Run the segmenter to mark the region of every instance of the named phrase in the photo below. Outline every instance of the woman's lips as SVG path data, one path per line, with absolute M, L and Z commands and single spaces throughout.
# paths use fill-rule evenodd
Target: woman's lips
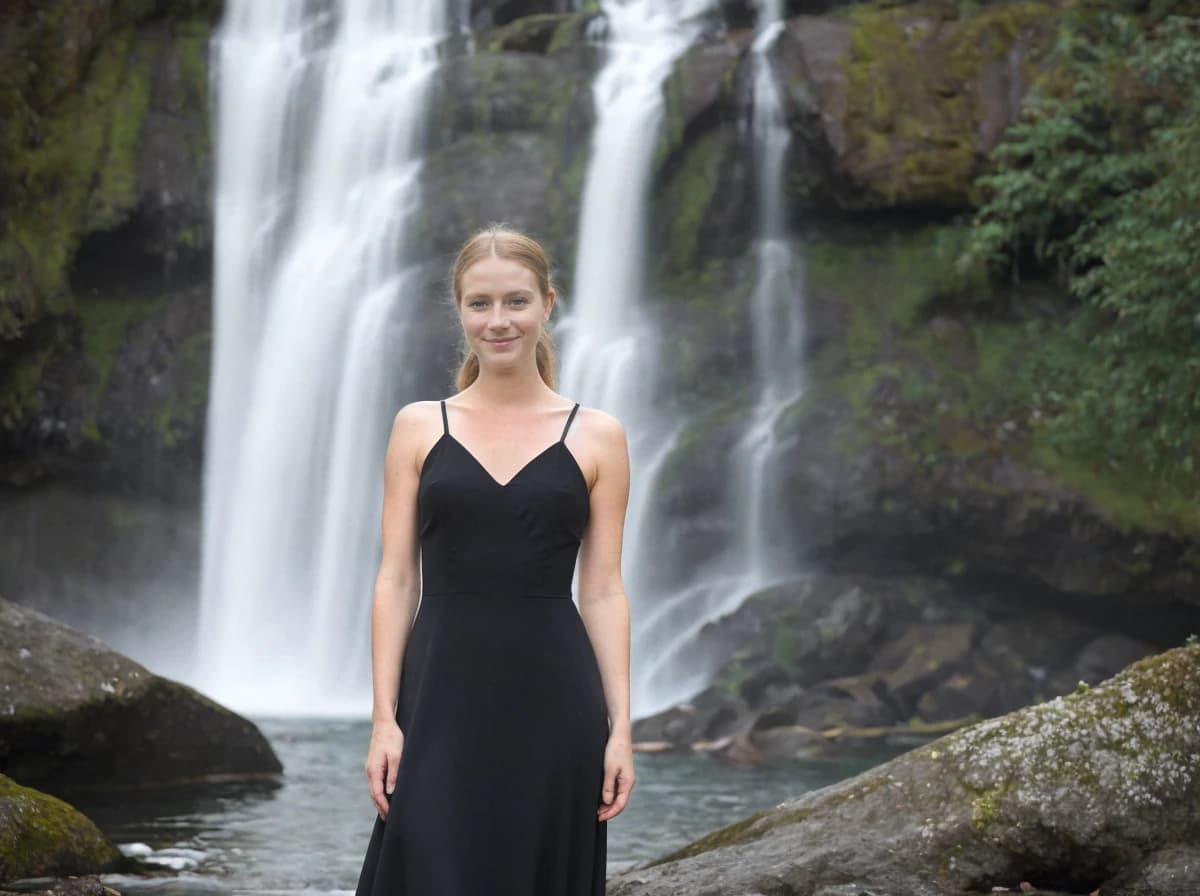
M 514 336 L 507 339 L 499 340 L 485 340 L 490 344 L 499 347 L 505 347 L 514 343 L 517 337 Z

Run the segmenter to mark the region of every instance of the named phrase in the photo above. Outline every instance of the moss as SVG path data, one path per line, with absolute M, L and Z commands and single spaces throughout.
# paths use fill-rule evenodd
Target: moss
M 133 25 L 112 32 L 97 48 L 78 90 L 67 93 L 42 115 L 27 109 L 30 124 L 21 141 L 7 150 L 21 174 L 0 240 L 6 244 L 0 252 L 4 285 L 0 287 L 0 306 L 25 308 L 25 316 L 66 311 L 71 305 L 67 282 L 69 265 L 83 233 L 116 225 L 135 203 L 136 153 L 148 104 L 152 54 L 149 42 L 138 40 Z
M 789 667 L 793 665 L 796 657 L 796 634 L 789 619 L 777 619 L 773 631 L 772 644 L 770 656 L 773 664 L 783 667 Z
M 971 827 L 980 833 L 996 820 L 999 804 L 1005 795 L 1013 790 L 1013 783 L 1004 781 L 994 787 L 988 788 L 978 793 L 971 801 Z
M 210 19 L 204 18 L 185 20 L 177 23 L 174 32 L 175 54 L 183 79 L 183 94 L 174 98 L 178 108 L 194 114 L 194 110 L 207 110 L 209 102 L 209 51 L 213 28 Z M 203 126 L 200 130 L 200 141 L 192 147 L 194 157 L 198 159 L 210 159 L 213 153 L 211 129 Z M 199 243 L 199 239 L 188 241 L 186 235 L 180 234 L 185 242 L 193 246 Z
M 4 775 L 0 775 L 0 880 L 11 880 L 53 874 L 94 873 L 110 869 L 120 860 L 120 854 L 103 836 L 93 823 L 67 803 L 54 797 L 20 785 Z
M 183 383 L 174 398 L 163 403 L 154 413 L 153 424 L 161 445 L 167 448 L 175 447 L 179 442 L 182 433 L 195 431 L 198 422 L 202 418 L 207 401 L 210 366 L 211 333 L 199 332 L 193 334 L 180 345 L 175 357 L 175 374 Z
M 720 170 L 728 150 L 728 135 L 714 129 L 691 144 L 663 199 L 669 217 L 667 225 L 667 261 L 673 271 L 683 270 L 697 262 L 703 225 L 708 216 L 720 177 Z
M 27 347 L 20 358 L 5 366 L 0 373 L 0 424 L 9 425 L 38 409 L 36 391 L 44 370 L 55 350 L 52 342 L 34 347 Z
M 1041 24 L 1051 9 L 1041 2 L 1023 2 L 984 7 L 963 16 L 960 9 L 929 2 L 892 7 L 857 3 L 847 13 L 853 25 L 846 60 L 845 162 L 865 188 L 867 205 L 888 205 L 917 202 L 956 207 L 970 207 L 977 199 L 973 178 L 983 157 L 977 142 L 983 108 L 973 94 L 988 65 L 1005 57 L 1021 29 Z
M 1036 428 L 1024 456 L 1030 463 L 1052 474 L 1066 487 L 1087 496 L 1110 524 L 1124 532 L 1139 530 L 1149 533 L 1160 532 L 1194 541 L 1200 538 L 1200 506 L 1179 491 L 1163 489 L 1137 471 L 1117 470 L 1107 466 L 1097 466 L 1090 458 L 1067 455 L 1055 449 Z M 1200 568 L 1200 563 L 1192 562 L 1190 568 Z
M 117 355 L 124 344 L 129 327 L 159 311 L 167 302 L 163 299 L 149 300 L 113 300 L 81 302 L 77 309 L 77 316 L 80 323 L 83 355 L 96 374 L 95 395 L 101 394 L 105 388 Z

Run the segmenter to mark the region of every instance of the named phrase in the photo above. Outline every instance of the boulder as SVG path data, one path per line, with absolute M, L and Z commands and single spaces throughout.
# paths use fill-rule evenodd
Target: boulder
M 687 892 L 718 896 L 755 893 L 802 895 L 868 893 L 877 896 L 951 896 L 1003 887 L 1016 891 L 1024 881 L 1041 891 L 1114 894 L 1183 894 L 1194 880 L 1196 851 L 1200 843 L 1200 644 L 1145 658 L 1103 683 L 958 730 L 846 780 L 803 795 L 722 828 L 678 850 L 620 873 L 608 882 L 609 896 L 664 896 Z
M 832 755 L 842 748 L 831 732 L 854 728 L 858 737 L 874 736 L 892 742 L 907 730 L 915 740 L 941 735 L 950 724 L 995 716 L 1073 690 L 1081 681 L 1095 684 L 1131 661 L 1156 651 L 1155 644 L 1070 618 L 1066 612 L 1036 605 L 1022 593 L 914 576 L 877 577 L 812 573 L 769 587 L 745 600 L 736 610 L 704 627 L 698 639 L 705 655 L 716 659 L 714 683 L 684 703 L 634 721 L 635 741 L 671 743 L 675 749 L 693 749 L 696 743 L 748 734 L 767 759 L 811 755 L 822 747 Z M 794 751 L 798 728 L 821 733 L 824 741 L 802 738 L 802 750 Z
M 62 800 L 17 783 L 0 773 L 0 882 L 51 875 L 72 875 L 111 870 L 121 861 L 121 853 L 103 835 L 90 819 Z
M 155 675 L 97 639 L 70 628 L 41 613 L 0 599 L 0 772 L 60 796 L 98 789 L 141 787 L 195 780 L 279 774 L 283 768 L 264 735 L 251 723 L 185 685 Z

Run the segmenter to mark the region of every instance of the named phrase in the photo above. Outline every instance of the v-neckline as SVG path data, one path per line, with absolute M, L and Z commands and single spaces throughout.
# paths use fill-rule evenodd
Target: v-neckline
M 487 469 L 469 449 L 451 433 L 447 431 L 443 433 L 443 437 L 447 438 L 456 444 L 462 451 L 493 484 L 502 489 L 506 489 L 530 467 L 542 457 L 550 452 L 556 445 L 565 444 L 564 440 L 559 439 L 544 448 L 517 470 L 506 482 L 502 483 L 491 473 Z

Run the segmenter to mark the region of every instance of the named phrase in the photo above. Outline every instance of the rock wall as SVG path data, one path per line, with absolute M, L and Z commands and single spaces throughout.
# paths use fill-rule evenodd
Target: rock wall
M 154 2 L 21 3 L 0 24 L 0 42 L 6 50 L 0 69 L 0 113 L 6 124 L 0 148 L 0 434 L 1 481 L 15 487 L 54 478 L 119 479 L 128 488 L 194 496 L 199 463 L 199 429 L 207 383 L 211 233 L 211 149 L 208 124 L 207 43 L 220 3 L 198 0 L 165 6 Z

